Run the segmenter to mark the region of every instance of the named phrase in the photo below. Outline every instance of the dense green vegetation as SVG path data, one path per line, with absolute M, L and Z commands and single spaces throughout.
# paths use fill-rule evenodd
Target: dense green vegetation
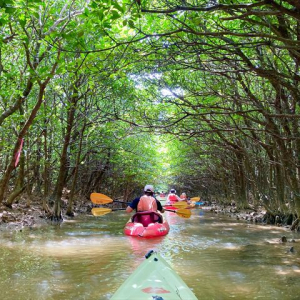
M 39 194 L 47 211 L 52 204 L 55 219 L 61 216 L 60 200 L 64 187 L 71 191 L 68 213 L 72 215 L 72 203 L 74 196 L 87 197 L 92 190 L 109 193 L 112 197 L 122 195 L 128 199 L 146 183 L 151 182 L 163 189 L 170 186 L 225 203 L 236 202 L 239 207 L 263 204 L 270 214 L 292 214 L 296 220 L 300 213 L 300 144 L 299 123 L 300 3 L 295 0 L 234 1 L 218 0 L 169 1 L 91 0 L 56 1 L 30 0 L 0 1 L 0 86 L 0 155 L 1 169 L 0 202 L 10 205 L 21 195 Z M 18 168 L 15 162 L 22 140 L 24 144 Z

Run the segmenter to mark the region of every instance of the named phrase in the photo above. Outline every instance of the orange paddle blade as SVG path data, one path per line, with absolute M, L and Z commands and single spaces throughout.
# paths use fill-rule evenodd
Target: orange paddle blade
M 114 201 L 111 198 L 103 194 L 99 193 L 92 193 L 90 196 L 91 201 L 95 204 L 106 204 L 111 203 Z
M 92 214 L 95 216 L 101 216 L 109 213 L 113 210 L 112 209 L 106 208 L 92 208 Z
M 191 216 L 191 211 L 188 209 L 179 209 L 174 212 L 179 216 L 183 218 L 190 218 Z

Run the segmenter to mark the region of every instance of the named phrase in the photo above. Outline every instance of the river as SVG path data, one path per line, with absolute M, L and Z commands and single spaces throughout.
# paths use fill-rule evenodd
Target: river
M 218 215 L 194 208 L 191 219 L 183 219 L 172 213 L 167 213 L 171 228 L 168 236 L 152 239 L 146 239 L 123 236 L 123 227 L 129 216 L 122 212 L 114 212 L 101 217 L 83 216 L 65 222 L 59 226 L 49 226 L 18 231 L 12 233 L 0 231 L 0 300 L 6 300 L 95 299 L 108 300 L 122 283 L 143 260 L 146 253 L 152 249 L 158 251 L 194 292 L 199 299 L 214 299 L 218 300 L 233 299 L 300 299 L 299 291 L 300 283 L 300 233 L 293 233 L 284 228 L 251 224 L 235 220 L 223 215 Z M 287 236 L 288 243 L 277 243 L 282 236 Z M 295 251 L 290 251 L 292 246 Z

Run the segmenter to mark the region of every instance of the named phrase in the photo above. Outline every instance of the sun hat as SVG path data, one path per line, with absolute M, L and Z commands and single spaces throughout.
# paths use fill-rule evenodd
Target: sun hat
M 154 192 L 154 188 L 153 185 L 147 185 L 144 187 L 144 191 L 147 192 Z

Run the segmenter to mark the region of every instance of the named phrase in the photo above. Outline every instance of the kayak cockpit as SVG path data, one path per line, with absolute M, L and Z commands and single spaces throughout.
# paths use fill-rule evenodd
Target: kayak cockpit
M 144 227 L 148 227 L 149 224 L 154 223 L 163 223 L 163 221 L 162 217 L 159 213 L 151 211 L 146 211 L 144 212 L 138 212 L 132 216 L 131 221 L 134 223 L 141 223 Z
M 164 217 L 158 212 L 148 211 L 138 212 L 130 218 L 130 219 L 126 224 L 124 230 L 124 234 L 131 236 L 135 236 L 147 238 L 163 236 L 169 232 L 170 228 L 168 223 Z

